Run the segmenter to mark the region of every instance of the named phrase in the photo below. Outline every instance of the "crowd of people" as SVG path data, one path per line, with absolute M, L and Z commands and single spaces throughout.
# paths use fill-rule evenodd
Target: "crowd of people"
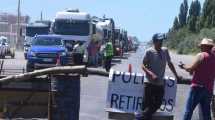
M 66 45 L 68 50 L 72 52 L 72 56 L 74 64 L 79 65 L 83 64 L 83 62 L 85 51 L 86 49 L 87 51 L 89 57 L 87 58 L 89 59 L 87 64 L 90 66 L 98 67 L 99 66 L 103 66 L 107 72 L 110 70 L 111 66 L 111 62 L 114 55 L 114 50 L 113 45 L 111 41 L 112 40 L 106 40 L 106 43 L 101 45 L 98 41 L 91 41 L 89 45 L 87 46 L 87 50 L 86 47 L 84 43 L 84 42 L 79 41 L 65 42 L 65 46 Z
M 102 65 L 108 73 L 108 71 L 109 71 L 111 67 L 111 63 L 114 53 L 112 42 L 109 40 L 107 40 L 105 44 L 101 45 L 97 42 L 91 42 L 88 47 L 89 59 L 90 59 L 89 62 L 90 65 L 97 67 L 100 65 Z

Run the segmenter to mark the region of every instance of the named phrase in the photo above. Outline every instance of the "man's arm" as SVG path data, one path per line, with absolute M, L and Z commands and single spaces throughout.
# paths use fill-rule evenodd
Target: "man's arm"
M 167 55 L 166 53 L 167 57 L 166 55 L 167 58 L 168 66 L 178 81 L 180 79 L 173 64 L 170 57 L 168 49 L 166 51 Z
M 200 63 L 201 63 L 202 59 L 203 59 L 202 54 L 198 54 L 194 60 L 194 62 L 190 65 L 186 65 L 182 63 L 182 64 L 178 66 L 190 73 L 194 73 L 192 72 L 195 71 L 195 70 Z
M 151 71 L 147 68 L 146 68 L 144 64 L 142 66 L 143 71 L 147 74 L 146 75 L 150 77 L 150 79 L 154 80 L 157 79 L 157 75 L 156 75 Z
M 153 80 L 157 79 L 157 75 L 155 74 L 147 68 L 147 67 L 149 63 L 149 54 L 147 51 L 146 54 L 143 59 L 143 63 L 141 67 L 144 72 L 145 72 L 148 77 L 151 77 L 149 78 Z
M 178 75 L 172 62 L 170 62 L 172 61 L 168 62 L 168 65 L 170 69 L 173 73 L 177 80 L 179 80 L 180 79 Z

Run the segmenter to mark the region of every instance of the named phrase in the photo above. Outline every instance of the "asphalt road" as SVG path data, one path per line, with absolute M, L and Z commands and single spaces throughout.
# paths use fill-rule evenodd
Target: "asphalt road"
M 87 77 L 82 77 L 81 80 L 81 101 L 80 112 L 80 120 L 106 120 L 108 119 L 108 115 L 105 111 L 106 103 L 106 99 L 108 83 L 108 78 L 99 76 L 89 76 Z M 144 53 L 145 47 L 141 45 L 140 49 L 138 49 L 136 53 L 134 52 L 127 53 L 124 55 L 128 57 L 128 59 L 114 59 L 113 62 L 114 66 L 112 68 L 116 70 L 123 71 L 127 71 L 128 69 L 128 64 L 132 64 L 132 71 L 135 72 L 142 73 L 140 66 L 142 62 L 142 58 Z M 182 118 L 185 106 L 186 99 L 188 95 L 189 90 L 189 86 L 187 85 L 178 85 L 176 103 L 175 109 L 173 113 L 175 116 L 175 120 L 181 120 Z M 17 51 L 16 54 L 15 59 L 10 59 L 10 57 L 7 57 L 4 61 L 4 69 L 21 69 L 25 68 L 26 61 L 24 59 L 23 52 L 21 52 Z M 191 63 L 193 56 L 177 55 L 173 53 L 171 53 L 172 61 L 176 66 L 179 61 L 183 61 L 186 63 Z M 191 77 L 186 72 L 182 71 L 177 67 L 176 67 L 178 74 L 182 76 L 187 78 Z M 197 112 L 195 112 L 192 120 L 198 120 L 198 117 Z M 171 76 L 173 76 L 171 72 L 167 68 L 166 75 Z M 101 69 L 103 68 L 98 68 Z
M 25 67 L 26 63 L 26 60 L 24 58 L 24 53 L 21 51 L 16 51 L 15 56 L 14 60 L 13 58 L 12 60 L 10 56 L 6 56 L 6 58 L 2 60 L 4 60 L 3 70 L 4 69 L 6 70 L 1 73 L 3 74 L 7 74 L 5 75 L 11 74 L 15 74 L 22 73 L 26 66 Z

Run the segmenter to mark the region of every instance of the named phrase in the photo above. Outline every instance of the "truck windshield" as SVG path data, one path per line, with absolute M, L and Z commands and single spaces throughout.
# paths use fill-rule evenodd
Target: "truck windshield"
M 32 27 L 28 26 L 30 27 L 26 27 L 26 36 L 33 37 L 37 34 L 38 35 L 44 35 L 49 33 L 49 27 L 48 26 L 46 27 Z
M 87 21 L 78 21 L 62 20 L 56 20 L 53 27 L 54 30 L 52 31 L 56 34 L 67 35 L 79 35 L 84 36 L 89 35 L 89 27 L 90 29 L 89 22 Z
M 60 38 L 46 38 L 48 37 L 45 38 L 39 37 L 32 40 L 32 45 L 47 46 L 57 46 L 62 45 L 62 42 Z

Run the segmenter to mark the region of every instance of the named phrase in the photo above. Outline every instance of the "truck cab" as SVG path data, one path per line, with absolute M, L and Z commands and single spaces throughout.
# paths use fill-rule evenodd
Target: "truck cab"
M 115 48 L 114 52 L 116 53 L 113 53 L 117 56 L 123 56 L 123 43 L 121 33 L 121 29 L 117 28 L 116 27 L 114 36 L 115 42 Z
M 88 57 L 89 59 L 87 48 L 90 43 L 93 39 L 93 35 L 95 32 L 95 26 L 93 23 L 89 14 L 84 12 L 80 12 L 79 10 L 67 10 L 63 11 L 57 12 L 54 20 L 52 23 L 51 28 L 51 33 L 53 34 L 60 35 L 64 41 L 71 41 L 71 43 L 76 42 L 83 42 L 85 47 L 85 52 L 83 56 L 84 57 L 83 62 L 87 64 L 88 62 Z M 72 50 L 70 50 L 68 54 L 70 55 L 72 54 Z M 70 57 L 72 57 L 71 55 Z
M 61 65 L 66 65 L 67 63 L 67 50 L 63 44 L 62 38 L 60 36 L 54 35 L 36 35 L 32 40 L 31 44 L 27 53 L 27 61 L 26 68 L 27 72 L 30 72 L 36 69 L 46 68 L 51 67 L 55 67 L 58 59 L 59 60 Z
M 49 34 L 50 30 L 50 24 L 47 24 L 39 22 L 34 22 L 36 23 L 31 23 L 26 26 L 26 33 L 24 43 L 24 56 L 26 60 L 27 58 L 27 53 L 29 48 L 31 44 L 32 38 L 36 35 L 45 35 Z

